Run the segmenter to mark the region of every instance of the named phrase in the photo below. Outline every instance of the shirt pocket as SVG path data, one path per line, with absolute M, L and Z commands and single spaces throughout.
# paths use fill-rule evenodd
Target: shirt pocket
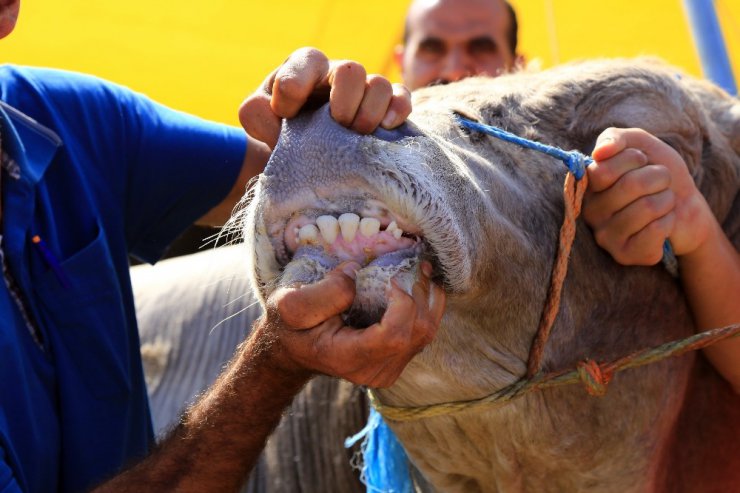
M 75 380 L 84 382 L 91 394 L 99 398 L 126 398 L 131 390 L 130 331 L 135 330 L 128 325 L 122 292 L 104 231 L 98 224 L 92 241 L 59 263 L 59 267 L 69 282 L 69 286 L 63 286 L 58 279 L 58 274 L 51 270 L 46 270 L 34 284 L 43 306 L 46 331 L 50 341 L 58 378 L 63 388 L 74 384 Z

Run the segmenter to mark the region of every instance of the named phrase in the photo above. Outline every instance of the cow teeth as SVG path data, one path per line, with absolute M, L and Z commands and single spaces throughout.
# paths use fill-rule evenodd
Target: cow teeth
M 298 234 L 300 242 L 303 243 L 312 244 L 317 242 L 319 232 L 317 227 L 313 224 L 308 224 L 301 227 Z
M 338 220 L 334 217 L 330 215 L 323 215 L 316 218 L 316 223 L 324 239 L 328 244 L 332 244 L 336 239 L 339 233 L 340 228 Z
M 368 218 L 370 217 L 361 219 L 359 226 L 360 232 L 366 237 L 370 237 L 378 233 L 380 229 L 380 221 L 375 218 Z
M 387 226 L 386 231 L 389 233 L 396 239 L 400 239 L 400 238 L 403 234 L 403 230 L 398 227 L 396 222 L 394 221 L 393 221 Z
M 360 219 L 358 215 L 353 213 L 345 213 L 340 215 L 338 219 L 338 223 L 340 228 L 342 237 L 346 242 L 350 242 L 354 240 L 359 224 Z

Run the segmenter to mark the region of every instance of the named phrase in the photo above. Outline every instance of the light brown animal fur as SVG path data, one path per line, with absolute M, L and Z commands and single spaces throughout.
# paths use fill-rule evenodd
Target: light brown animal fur
M 281 283 L 281 264 L 287 261 L 281 227 L 294 211 L 316 210 L 332 212 L 361 205 L 370 198 L 384 202 L 390 211 L 421 229 L 449 294 L 446 314 L 437 339 L 411 362 L 395 386 L 378 393 L 386 404 L 411 406 L 481 397 L 514 382 L 524 374 L 528 352 L 543 305 L 563 209 L 561 186 L 566 168 L 551 158 L 462 129 L 453 116 L 457 112 L 545 143 L 589 153 L 599 132 L 608 127 L 641 127 L 669 143 L 682 155 L 694 179 L 733 243 L 740 246 L 740 104 L 737 99 L 654 61 L 608 60 L 565 66 L 548 71 L 466 81 L 416 92 L 412 136 L 356 136 L 337 126 L 324 111 L 288 122 L 248 212 L 246 233 L 256 253 L 252 266 L 256 286 L 262 298 Z M 430 489 L 455 492 L 496 491 L 703 492 L 740 491 L 740 399 L 697 353 L 617 374 L 605 398 L 590 397 L 578 386 L 548 390 L 526 396 L 496 410 L 479 410 L 392 425 Z M 690 335 L 694 329 L 679 284 L 661 267 L 622 267 L 596 245 L 587 226 L 579 223 L 561 307 L 544 359 L 545 371 L 571 368 L 581 359 L 610 360 L 644 347 Z M 291 426 L 287 421 L 272 440 L 285 440 Z M 327 444 L 310 444 L 308 454 Z

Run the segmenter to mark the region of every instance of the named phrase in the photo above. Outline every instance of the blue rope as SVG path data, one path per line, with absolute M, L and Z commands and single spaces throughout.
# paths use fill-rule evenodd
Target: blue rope
M 565 163 L 571 173 L 579 180 L 584 176 L 586 167 L 593 162 L 593 159 L 583 154 L 576 150 L 566 151 L 560 148 L 548 145 L 535 141 L 521 137 L 496 127 L 479 123 L 465 118 L 459 115 L 455 115 L 459 122 L 466 128 L 473 129 L 502 140 L 516 144 L 522 147 L 538 151 L 556 158 Z
M 670 274 L 673 278 L 679 278 L 678 262 L 677 258 L 672 248 L 670 241 L 666 239 L 663 245 L 663 253 L 662 262 L 665 268 Z
M 393 432 L 376 409 L 371 406 L 367 424 L 361 431 L 345 440 L 345 448 L 349 448 L 362 439 L 361 450 L 363 459 L 361 479 L 369 493 L 413 493 L 414 489 L 411 477 L 408 458 L 405 451 Z
M 517 145 L 544 153 L 563 161 L 575 178 L 580 180 L 585 173 L 585 169 L 589 164 L 593 163 L 593 159 L 576 150 L 568 151 L 559 148 L 521 137 L 494 126 L 479 123 L 455 114 L 456 118 L 460 124 L 467 128 L 479 131 L 486 134 Z M 670 242 L 666 239 L 663 246 L 663 256 L 662 261 L 666 269 L 674 278 L 678 278 L 678 264 Z

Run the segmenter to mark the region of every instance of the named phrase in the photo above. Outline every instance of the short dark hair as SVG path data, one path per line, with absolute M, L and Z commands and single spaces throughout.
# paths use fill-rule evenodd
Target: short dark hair
M 508 35 L 508 39 L 511 50 L 511 54 L 515 56 L 517 52 L 518 36 L 518 22 L 516 13 L 513 7 L 509 1 L 504 0 L 504 3 L 509 14 L 511 23 Z M 407 16 L 404 23 L 403 40 L 403 45 L 407 44 L 409 33 L 408 16 Z

